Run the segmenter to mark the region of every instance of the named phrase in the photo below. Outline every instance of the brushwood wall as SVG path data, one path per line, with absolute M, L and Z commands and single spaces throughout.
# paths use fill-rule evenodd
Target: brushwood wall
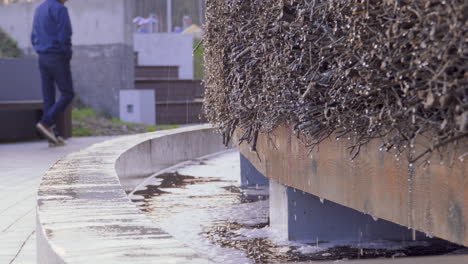
M 467 37 L 468 3 L 462 0 L 444 1 L 421 1 L 391 0 L 387 1 L 307 0 L 213 0 L 207 2 L 205 43 L 205 115 L 209 121 L 223 132 L 225 143 L 234 136 L 241 143 L 240 150 L 261 173 L 278 182 L 395 223 L 458 243 L 468 245 L 468 173 L 467 167 L 468 145 L 468 88 Z
M 66 4 L 69 11 L 74 33 L 72 40 L 73 48 L 72 70 L 75 89 L 80 99 L 86 104 L 117 117 L 119 113 L 119 90 L 124 89 L 134 89 L 134 70 L 133 37 L 131 20 L 133 13 L 133 0 L 74 0 Z M 35 8 L 42 2 L 37 0 L 31 3 L 18 3 L 0 6 L 0 27 L 16 41 L 26 56 L 36 56 L 30 43 L 30 36 Z

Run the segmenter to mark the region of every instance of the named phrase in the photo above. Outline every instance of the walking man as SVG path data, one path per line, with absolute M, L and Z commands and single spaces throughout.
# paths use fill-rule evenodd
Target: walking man
M 74 93 L 70 65 L 70 61 L 72 57 L 72 45 L 71 41 L 72 33 L 72 29 L 68 11 L 64 4 L 68 0 L 44 0 L 44 2 L 37 7 L 34 18 L 31 40 L 33 46 L 39 56 L 39 65 L 42 82 L 43 104 L 43 117 L 36 127 L 53 145 L 64 145 L 64 141 L 56 132 L 55 125 L 58 115 L 63 112 L 72 101 L 74 97 Z M 60 92 L 61 96 L 56 103 L 56 95 L 55 84 Z

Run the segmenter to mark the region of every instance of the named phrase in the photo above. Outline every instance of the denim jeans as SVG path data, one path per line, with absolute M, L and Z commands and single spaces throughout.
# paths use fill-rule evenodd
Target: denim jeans
M 58 115 L 63 112 L 72 101 L 74 97 L 74 92 L 70 64 L 70 56 L 63 54 L 55 53 L 39 54 L 39 67 L 42 81 L 43 103 L 43 116 L 41 122 L 44 125 L 49 126 L 53 126 L 56 122 Z M 56 85 L 61 95 L 58 101 L 56 103 L 56 91 L 55 87 Z

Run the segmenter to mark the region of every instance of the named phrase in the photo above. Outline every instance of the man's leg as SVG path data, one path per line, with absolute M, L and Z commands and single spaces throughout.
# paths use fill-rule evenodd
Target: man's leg
M 53 125 L 54 121 L 50 119 L 47 114 L 56 102 L 55 93 L 55 88 L 53 74 L 50 70 L 49 63 L 49 58 L 45 55 L 40 55 L 39 60 L 39 66 L 41 77 L 42 84 L 43 106 L 43 116 L 41 120 L 41 123 L 46 126 L 49 127 Z
M 50 141 L 54 143 L 58 143 L 57 139 L 52 128 L 54 121 L 48 114 L 53 107 L 55 103 L 55 89 L 53 73 L 50 66 L 53 59 L 53 57 L 46 55 L 39 55 L 39 67 L 41 75 L 43 99 L 43 115 L 41 120 L 36 126 L 39 131 Z
M 65 58 L 65 56 L 59 56 L 54 62 L 51 66 L 53 77 L 61 94 L 60 98 L 49 110 L 46 115 L 48 120 L 52 120 L 54 122 L 50 125 L 54 125 L 57 119 L 58 115 L 64 112 L 67 107 L 72 101 L 74 97 L 74 92 L 71 72 L 70 65 L 70 61 Z

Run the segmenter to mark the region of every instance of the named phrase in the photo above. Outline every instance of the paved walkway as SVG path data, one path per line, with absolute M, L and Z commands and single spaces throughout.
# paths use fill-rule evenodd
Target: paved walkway
M 78 138 L 70 139 L 67 146 L 58 148 L 49 148 L 46 142 L 19 143 L 13 144 L 0 144 L 0 264 L 32 264 L 36 263 L 35 224 L 36 194 L 40 180 L 45 171 L 54 163 L 59 159 L 68 154 L 89 146 L 89 145 L 109 139 L 111 137 L 96 137 L 92 138 Z
M 89 146 L 95 143 L 109 139 L 109 137 L 101 137 L 97 138 L 81 138 L 71 139 L 66 147 L 58 148 L 49 148 L 45 142 L 20 143 L 16 144 L 0 144 L 0 264 L 36 264 L 35 215 L 36 204 L 35 200 L 39 182 L 44 172 L 56 161 L 67 154 Z M 468 263 L 468 256 L 449 256 L 425 258 L 408 258 L 396 260 L 387 259 L 379 260 L 372 260 L 360 262 L 355 261 L 343 262 L 347 264 L 366 264 L 412 264 L 416 263 L 433 264 L 439 263 L 452 264 Z

